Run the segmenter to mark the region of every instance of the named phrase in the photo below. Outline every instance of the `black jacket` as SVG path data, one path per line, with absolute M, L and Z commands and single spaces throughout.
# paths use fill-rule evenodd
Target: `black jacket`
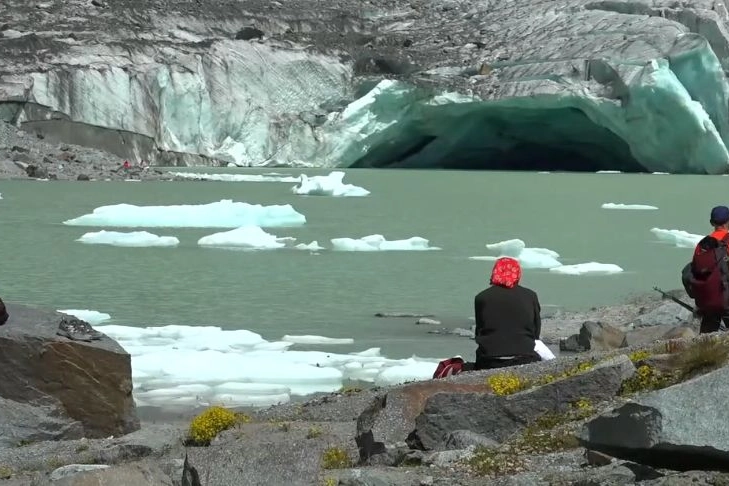
M 537 294 L 530 289 L 518 285 L 510 289 L 494 285 L 479 293 L 474 300 L 476 327 L 475 335 L 479 348 L 479 355 L 486 357 L 517 356 L 534 356 L 535 340 L 540 338 L 541 327 L 540 306 Z

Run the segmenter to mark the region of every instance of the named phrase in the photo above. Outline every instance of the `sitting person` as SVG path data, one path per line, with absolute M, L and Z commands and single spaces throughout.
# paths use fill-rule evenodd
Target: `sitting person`
M 519 285 L 522 272 L 518 260 L 504 256 L 495 262 L 490 281 L 491 286 L 478 294 L 475 298 L 475 339 L 478 345 L 474 369 L 478 370 L 511 366 L 539 361 L 542 359 L 535 348 L 539 349 L 541 327 L 540 304 L 536 293 L 530 289 Z M 551 353 L 545 359 L 554 358 Z
M 4 325 L 7 321 L 9 319 L 9 315 L 7 311 L 6 307 L 1 298 L 0 300 L 0 325 Z

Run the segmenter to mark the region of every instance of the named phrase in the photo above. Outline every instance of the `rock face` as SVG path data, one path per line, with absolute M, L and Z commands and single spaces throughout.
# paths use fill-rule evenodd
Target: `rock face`
M 372 0 L 364 11 L 356 0 L 331 1 L 325 8 L 311 0 L 285 0 L 272 6 L 269 2 L 126 0 L 90 3 L 83 0 L 30 3 L 20 0 L 5 0 L 0 15 L 0 118 L 55 139 L 109 150 L 121 157 L 169 164 L 232 163 L 243 165 L 311 164 L 331 166 L 617 170 L 710 173 L 725 173 L 729 163 L 729 91 L 723 70 L 729 66 L 725 3 L 704 0 L 678 4 L 672 0 L 636 1 L 567 0 L 561 3 L 496 1 L 398 2 Z
M 80 422 L 70 419 L 57 408 L 50 405 L 40 406 L 17 402 L 0 398 L 0 447 L 16 447 L 20 444 L 39 441 L 77 438 L 83 436 L 83 427 Z
M 56 438 L 101 437 L 126 434 L 140 428 L 132 395 L 131 366 L 130 356 L 113 340 L 105 336 L 100 340 L 89 343 L 69 340 L 56 335 L 59 323 L 64 316 L 58 313 L 39 310 L 16 304 L 8 304 L 10 319 L 0 329 L 0 368 L 6 371 L 0 383 L 0 397 L 27 406 L 41 406 L 51 419 L 42 419 L 45 431 Z M 19 417 L 23 410 L 13 405 Z
M 600 401 L 616 396 L 624 380 L 633 375 L 635 368 L 626 356 L 622 355 L 602 363 L 589 371 L 511 395 L 500 396 L 489 393 L 438 393 L 426 400 L 424 410 L 415 420 L 415 430 L 410 438 L 409 445 L 428 450 L 444 448 L 451 432 L 459 430 L 475 432 L 495 441 L 502 442 L 518 430 L 528 425 L 545 413 L 564 413 L 572 403 L 582 399 Z
M 587 447 L 613 456 L 636 461 L 642 464 L 679 470 L 729 470 L 729 428 L 723 426 L 729 419 L 729 409 L 720 393 L 729 388 L 729 368 L 723 368 L 686 382 L 641 396 L 608 414 L 595 418 L 584 427 L 579 440 Z

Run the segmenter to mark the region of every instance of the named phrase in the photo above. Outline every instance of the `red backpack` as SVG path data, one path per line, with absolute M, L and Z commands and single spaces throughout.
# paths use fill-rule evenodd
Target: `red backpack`
M 729 268 L 728 264 L 729 256 L 727 248 L 729 244 L 729 234 L 719 241 L 711 236 L 704 237 L 697 245 L 697 252 L 694 256 L 690 268 L 690 273 L 688 277 L 690 290 L 689 295 L 694 298 L 697 308 L 705 314 L 722 314 L 729 309 Z
M 463 370 L 464 364 L 464 360 L 459 356 L 454 357 L 440 361 L 435 372 L 433 376 L 434 379 L 443 378 L 461 373 Z

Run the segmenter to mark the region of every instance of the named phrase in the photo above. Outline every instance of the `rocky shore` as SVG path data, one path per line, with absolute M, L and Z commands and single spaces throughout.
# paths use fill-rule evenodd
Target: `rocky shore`
M 72 144 L 48 142 L 41 136 L 21 130 L 7 123 L 0 122 L 0 179 L 75 180 L 81 181 L 108 180 L 171 180 L 175 178 L 168 173 L 154 168 L 144 168 L 134 165 L 128 171 L 122 167 L 124 160 L 110 153 L 92 148 Z
M 0 363 L 8 372 L 0 387 L 0 484 L 17 485 L 272 485 L 526 485 L 725 484 L 729 479 L 729 457 L 729 437 L 720 426 L 729 417 L 721 397 L 728 385 L 729 342 L 723 335 L 695 337 L 691 332 L 693 321 L 656 296 L 644 295 L 624 304 L 579 314 L 562 312 L 545 320 L 545 328 L 561 347 L 577 346 L 554 360 L 507 369 L 465 373 L 442 380 L 428 380 L 384 388 L 344 388 L 337 393 L 316 395 L 306 401 L 254 410 L 228 410 L 216 407 L 174 415 L 135 408 L 132 400 L 130 356 L 108 337 L 89 342 L 71 340 L 56 333 L 62 315 L 9 303 L 10 321 L 0 328 Z

